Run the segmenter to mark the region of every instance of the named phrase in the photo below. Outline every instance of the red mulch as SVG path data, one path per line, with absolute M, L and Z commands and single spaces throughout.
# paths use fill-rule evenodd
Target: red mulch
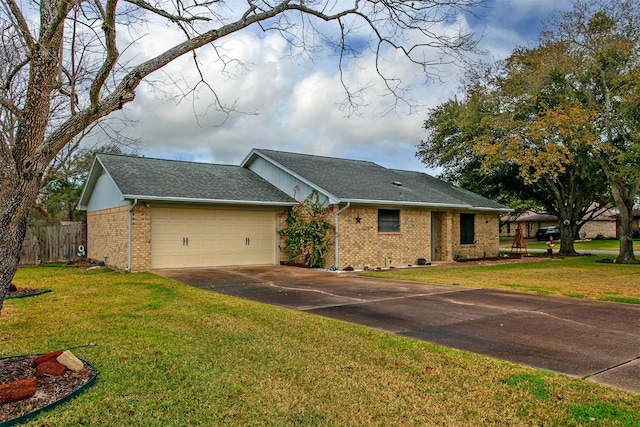
M 0 404 L 0 422 L 7 421 L 35 411 L 64 398 L 79 389 L 90 381 L 96 374 L 95 370 L 90 364 L 86 363 L 84 369 L 77 372 L 69 370 L 63 375 L 58 377 L 50 376 L 37 377 L 37 387 L 35 395 L 30 398 L 15 402 Z M 36 376 L 36 369 L 33 365 L 33 360 L 39 355 L 27 355 L 0 359 L 0 383 L 4 384 L 25 379 Z

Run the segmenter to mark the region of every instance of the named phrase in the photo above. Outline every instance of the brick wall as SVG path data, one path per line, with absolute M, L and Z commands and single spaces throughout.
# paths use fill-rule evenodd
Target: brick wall
M 278 212 L 277 225 L 278 231 L 282 230 L 282 229 L 286 228 L 286 219 L 288 215 L 289 210 L 280 210 Z M 278 236 L 278 260 L 281 262 L 289 260 L 287 256 L 281 249 L 284 244 L 283 238 Z
M 351 207 L 339 215 L 339 254 L 340 264 L 336 267 L 343 269 L 348 266 L 358 269 L 410 265 L 415 265 L 418 258 L 430 259 L 430 238 L 431 230 L 430 211 L 414 209 L 400 209 L 400 232 L 378 232 L 378 208 Z
M 591 239 L 596 237 L 601 234 L 604 238 L 616 238 L 617 234 L 617 226 L 615 220 L 593 220 L 585 223 L 581 228 L 579 233 L 581 238 L 587 238 Z
M 129 218 L 129 206 L 113 208 L 87 213 L 87 257 L 104 263 L 109 266 L 117 269 L 124 270 L 128 268 Z M 137 205 L 132 212 L 132 236 L 131 271 L 146 271 L 150 269 L 151 262 L 150 257 L 150 209 L 142 205 Z
M 339 263 L 336 267 L 341 270 L 348 266 L 357 269 L 398 266 L 416 265 L 418 257 L 431 261 L 432 223 L 431 225 L 432 211 L 420 209 L 400 209 L 400 232 L 378 232 L 378 208 L 351 206 L 339 215 Z M 460 245 L 460 213 L 451 211 L 433 212 L 434 222 L 433 226 L 435 247 L 433 261 L 452 261 L 457 256 L 472 258 L 497 255 L 499 244 L 497 214 L 475 214 L 474 222 L 475 244 Z M 331 267 L 335 262 L 335 247 L 326 256 L 325 268 Z M 286 210 L 279 214 L 279 229 L 286 227 Z M 333 224 L 335 220 L 335 215 L 331 215 L 328 220 Z M 286 260 L 286 256 L 281 251 L 280 260 Z
M 128 264 L 128 216 L 129 206 L 108 209 L 87 213 L 87 257 L 94 260 L 101 261 L 112 267 L 123 270 L 127 268 Z
M 476 213 L 474 221 L 474 239 L 477 243 L 465 245 L 460 244 L 460 218 L 459 214 L 453 215 L 454 221 L 453 229 L 454 233 L 452 244 L 453 244 L 453 258 L 455 259 L 456 255 L 465 256 L 469 258 L 491 257 L 497 256 L 499 248 L 499 237 L 498 233 L 499 219 L 496 214 L 482 214 Z
M 132 234 L 131 272 L 141 271 L 149 271 L 151 268 L 151 208 L 147 207 L 143 204 L 137 204 L 132 213 L 131 212 Z
M 452 212 L 433 212 L 432 216 L 434 223 L 433 227 L 434 233 L 434 254 L 433 261 L 449 261 L 453 260 L 454 254 L 454 248 L 452 243 L 454 240 L 454 224 L 456 224 L 455 220 L 457 215 Z M 456 235 L 459 242 L 459 229 Z M 457 224 L 459 228 L 459 220 Z

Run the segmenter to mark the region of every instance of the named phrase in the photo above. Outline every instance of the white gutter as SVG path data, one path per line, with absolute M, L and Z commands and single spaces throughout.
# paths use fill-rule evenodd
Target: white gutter
M 480 211 L 497 212 L 509 212 L 514 210 L 510 208 L 499 208 L 481 207 L 465 204 L 438 203 L 420 202 L 395 201 L 391 200 L 353 199 L 347 201 L 351 203 L 368 205 L 391 206 L 399 206 L 397 207 L 406 206 L 413 207 L 436 208 L 443 208 Z M 342 199 L 343 202 L 348 200 Z
M 432 207 L 442 208 L 461 209 L 471 209 L 474 207 L 472 205 L 464 204 L 440 203 L 418 202 L 413 202 L 398 200 L 382 200 L 360 199 L 350 199 L 349 202 L 358 204 L 375 205 L 398 206 Z
M 478 207 L 474 207 L 473 210 L 481 211 L 494 212 L 499 212 L 503 213 L 512 212 L 515 210 L 511 208 L 504 208 L 500 209 L 496 208 L 488 208 Z
M 294 202 L 280 202 L 258 201 L 249 201 L 226 199 L 208 199 L 192 198 L 170 197 L 159 197 L 144 195 L 125 195 L 124 198 L 128 200 L 136 200 L 139 198 L 149 201 L 178 202 L 204 203 L 209 204 L 223 204 L 246 205 L 275 206 L 292 206 Z
M 124 270 L 130 273 L 131 269 L 132 247 L 132 212 L 138 203 L 138 199 L 136 198 L 130 208 L 128 214 L 128 245 L 127 264 L 127 268 Z
M 344 211 L 350 207 L 351 203 L 352 202 L 347 202 L 346 206 L 335 213 L 335 262 L 334 264 L 336 268 L 338 268 L 339 262 L 339 215 Z

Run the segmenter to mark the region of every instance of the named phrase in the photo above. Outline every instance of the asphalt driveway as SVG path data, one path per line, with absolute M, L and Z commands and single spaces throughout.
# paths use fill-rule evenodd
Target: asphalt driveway
M 159 270 L 154 273 L 188 284 L 224 294 L 312 313 L 514 362 L 583 378 L 609 386 L 640 393 L 640 306 L 627 304 L 533 295 L 502 291 L 361 277 L 353 273 L 336 273 L 282 266 Z

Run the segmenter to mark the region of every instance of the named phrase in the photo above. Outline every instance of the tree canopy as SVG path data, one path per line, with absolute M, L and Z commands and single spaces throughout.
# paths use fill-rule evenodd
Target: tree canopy
M 565 55 L 577 65 L 575 72 L 569 76 L 572 88 L 576 93 L 582 108 L 594 114 L 593 130 L 597 136 L 591 141 L 590 151 L 607 177 L 619 217 L 620 253 L 616 261 L 622 262 L 635 261 L 632 237 L 632 209 L 640 187 L 640 0 L 592 0 L 576 2 L 573 10 L 554 22 L 543 32 L 543 36 L 551 41 L 565 45 Z
M 559 15 L 546 25 L 536 46 L 515 49 L 508 58 L 466 77 L 463 100 L 453 100 L 433 111 L 425 123 L 429 137 L 419 145 L 417 155 L 429 164 L 449 167 L 448 173 L 475 174 L 480 178 L 495 176 L 498 171 L 515 171 L 534 199 L 545 205 L 545 198 L 539 198 L 542 190 L 553 195 L 549 212 L 559 214 L 562 236 L 560 253 L 574 253 L 573 240 L 590 205 L 605 200 L 605 190 L 609 189 L 620 215 L 620 251 L 618 261 L 634 260 L 631 236 L 631 210 L 640 185 L 638 115 L 638 99 L 640 91 L 638 21 L 640 6 L 637 0 L 591 1 L 575 1 L 572 11 Z

